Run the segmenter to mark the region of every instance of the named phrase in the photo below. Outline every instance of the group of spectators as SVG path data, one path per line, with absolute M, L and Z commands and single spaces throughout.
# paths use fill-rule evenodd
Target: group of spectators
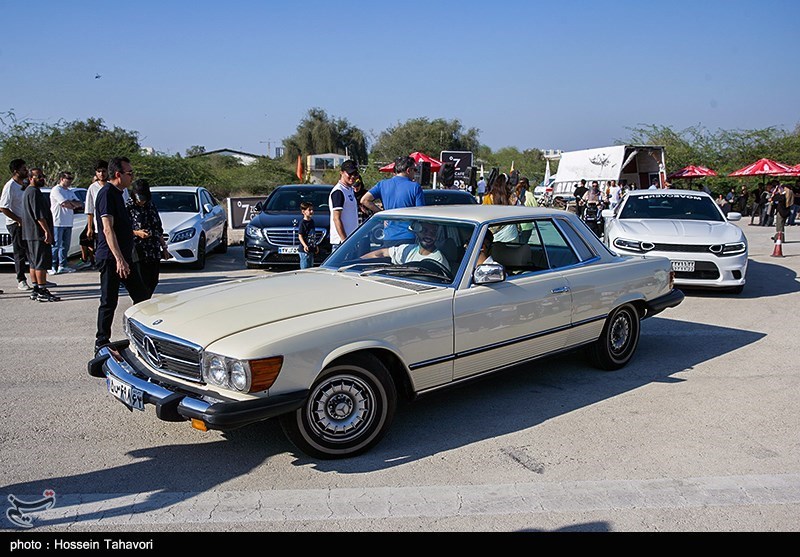
M 161 259 L 171 258 L 163 237 L 163 228 L 157 209 L 152 202 L 149 184 L 144 180 L 133 180 L 134 173 L 129 158 L 119 157 L 106 162 L 101 160 L 95 166 L 95 181 L 88 187 L 85 207 L 87 226 L 81 233 L 82 261 L 100 273 L 100 303 L 98 309 L 95 351 L 110 343 L 112 323 L 118 302 L 120 285 L 124 285 L 134 303 L 150 299 L 158 283 Z M 55 302 L 61 299 L 47 288 L 56 284 L 47 281 L 47 275 L 74 272 L 76 268 L 67 266 L 75 210 L 84 207 L 70 188 L 74 177 L 70 172 L 61 172 L 57 185 L 51 190 L 49 205 L 41 189 L 47 180 L 41 168 L 28 169 L 25 160 L 16 159 L 10 162 L 11 179 L 4 186 L 0 200 L 0 210 L 4 214 L 14 250 L 14 261 L 19 290 L 30 291 L 30 299 L 41 302 Z M 31 286 L 24 275 L 27 269 L 30 274 Z

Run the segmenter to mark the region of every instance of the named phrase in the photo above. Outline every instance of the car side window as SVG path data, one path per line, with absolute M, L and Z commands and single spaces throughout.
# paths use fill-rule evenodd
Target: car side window
M 537 220 L 536 226 L 546 253 L 550 268 L 555 269 L 572 265 L 579 263 L 580 259 L 561 232 L 552 220 Z
M 588 245 L 585 240 L 569 223 L 562 219 L 558 219 L 559 226 L 566 236 L 572 247 L 576 250 L 581 261 L 586 261 L 597 256 Z

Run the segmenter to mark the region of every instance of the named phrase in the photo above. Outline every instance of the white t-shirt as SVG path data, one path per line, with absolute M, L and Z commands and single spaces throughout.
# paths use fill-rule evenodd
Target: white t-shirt
M 450 269 L 449 264 L 443 254 L 438 249 L 425 256 L 419 252 L 420 246 L 417 244 L 402 244 L 397 246 L 393 246 L 388 248 L 390 258 L 393 264 L 400 264 L 425 260 L 426 259 L 432 259 L 442 264 L 445 268 Z
M 617 185 L 610 188 L 609 197 L 610 204 L 614 207 L 619 203 L 620 199 L 621 187 Z
M 98 231 L 98 220 L 95 214 L 95 203 L 97 194 L 104 185 L 96 181 L 88 187 L 84 211 L 87 215 L 91 214 L 93 217 L 93 227 L 96 234 Z M 123 192 L 123 199 L 126 204 L 130 198 L 127 188 Z
M 333 211 L 339 211 L 345 234 L 349 237 L 358 227 L 358 201 L 356 200 L 353 188 L 338 182 L 329 195 L 329 209 L 331 212 L 329 237 L 331 245 L 337 245 L 342 243 L 347 238 L 340 238 L 339 234 L 334 224 L 333 215 Z
M 21 219 L 24 211 L 23 198 L 23 193 L 22 185 L 11 179 L 5 185 L 0 196 L 0 207 L 9 209 Z M 6 215 L 6 225 L 16 224 L 16 221 Z
M 72 227 L 74 220 L 74 209 L 63 207 L 62 203 L 66 201 L 79 201 L 74 191 L 70 189 L 65 188 L 60 185 L 57 185 L 51 189 L 50 194 L 51 212 L 53 216 L 53 227 Z

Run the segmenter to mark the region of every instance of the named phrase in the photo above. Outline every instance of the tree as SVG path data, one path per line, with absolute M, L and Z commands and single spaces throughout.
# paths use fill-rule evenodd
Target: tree
M 544 177 L 546 163 L 542 151 L 538 149 L 528 149 L 521 151 L 514 147 L 504 147 L 493 153 L 490 151 L 482 150 L 480 160 L 484 165 L 486 171 L 493 167 L 497 167 L 500 172 L 510 172 L 512 162 L 515 169 L 519 171 L 521 176 L 526 176 L 535 187 Z
M 436 119 L 432 121 L 422 117 L 409 120 L 402 124 L 390 127 L 379 135 L 372 151 L 372 157 L 379 166 L 392 161 L 397 157 L 419 151 L 434 157 L 438 157 L 442 151 L 469 151 L 476 152 L 480 146 L 478 139 L 480 131 L 476 128 L 464 129 L 460 121 L 456 119 L 452 120 Z
M 336 119 L 329 117 L 322 108 L 312 108 L 298 126 L 295 134 L 283 140 L 285 150 L 284 157 L 286 162 L 291 163 L 295 162 L 298 156 L 328 153 L 346 154 L 361 164 L 365 164 L 367 160 L 367 143 L 365 134 L 345 119 Z
M 94 167 L 97 160 L 118 156 L 137 157 L 140 151 L 137 133 L 118 128 L 108 129 L 102 119 L 90 118 L 85 121 L 61 122 L 55 124 L 35 123 L 28 120 L 18 121 L 10 111 L 0 121 L 0 162 L 3 168 L 8 168 L 8 163 L 15 158 L 23 158 L 29 167 L 40 166 L 53 184 L 59 173 L 66 170 L 73 172 L 75 176 L 75 185 L 90 182 L 94 175 Z
M 203 154 L 206 152 L 206 147 L 198 145 L 194 145 L 184 151 L 187 158 Z

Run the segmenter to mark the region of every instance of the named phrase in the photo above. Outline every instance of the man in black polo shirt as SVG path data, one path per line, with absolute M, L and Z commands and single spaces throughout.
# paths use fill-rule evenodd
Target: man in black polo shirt
M 131 185 L 133 173 L 129 159 L 122 157 L 111 159 L 108 168 L 109 182 L 99 190 L 95 202 L 95 214 L 98 224 L 98 238 L 95 257 L 100 273 L 101 296 L 98 311 L 95 351 L 110 342 L 114 314 L 118 303 L 120 283 L 124 284 L 133 302 L 138 303 L 148 298 L 147 290 L 141 282 L 138 273 L 131 272 L 133 241 L 133 231 L 122 193 Z

